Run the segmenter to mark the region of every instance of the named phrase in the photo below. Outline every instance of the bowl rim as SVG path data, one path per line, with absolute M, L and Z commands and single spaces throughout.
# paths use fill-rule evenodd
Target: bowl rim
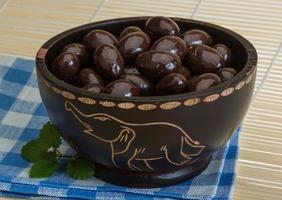
M 217 94 L 235 84 L 239 82 L 245 77 L 252 71 L 256 70 L 258 57 L 257 52 L 254 46 L 245 38 L 239 34 L 233 31 L 218 25 L 197 20 L 192 19 L 188 19 L 176 17 L 169 17 L 177 22 L 186 22 L 195 23 L 204 26 L 213 28 L 226 33 L 230 35 L 240 43 L 245 48 L 247 55 L 247 61 L 245 65 L 242 70 L 229 80 L 210 88 L 198 91 L 189 92 L 178 94 L 173 95 L 153 96 L 142 96 L 132 97 L 114 96 L 107 94 L 98 94 L 92 93 L 84 89 L 74 86 L 63 81 L 58 78 L 49 71 L 45 61 L 44 57 L 49 49 L 58 41 L 67 36 L 99 24 L 110 24 L 114 22 L 137 21 L 141 21 L 146 20 L 153 16 L 144 16 L 138 17 L 130 17 L 110 19 L 86 24 L 69 29 L 53 37 L 43 44 L 36 54 L 36 62 L 37 76 L 39 71 L 42 76 L 50 82 L 55 85 L 68 91 L 73 93 L 82 95 L 90 98 L 106 100 L 110 100 L 132 102 L 155 102 L 176 101 L 186 99 L 191 99 L 217 93 Z M 44 55 L 42 56 L 42 50 Z

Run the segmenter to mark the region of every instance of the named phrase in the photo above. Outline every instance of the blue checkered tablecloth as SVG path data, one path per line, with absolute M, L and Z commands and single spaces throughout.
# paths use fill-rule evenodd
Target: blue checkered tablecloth
M 37 137 L 40 129 L 44 123 L 49 120 L 41 100 L 37 86 L 34 61 L 26 59 L 0 56 L 0 196 L 5 196 L 38 199 L 102 199 L 143 199 L 149 200 L 178 199 L 223 200 L 230 199 L 234 182 L 236 175 L 236 163 L 238 156 L 238 149 L 239 129 L 226 146 L 215 153 L 211 162 L 207 169 L 200 175 L 193 179 L 174 186 L 150 189 L 138 189 L 115 186 L 104 182 L 94 177 L 86 181 L 75 180 L 66 175 L 64 162 L 62 168 L 51 177 L 47 179 L 29 179 L 28 172 L 31 166 L 28 162 L 23 159 L 20 154 L 22 146 L 27 142 Z M 65 143 L 61 150 L 68 153 L 72 151 Z

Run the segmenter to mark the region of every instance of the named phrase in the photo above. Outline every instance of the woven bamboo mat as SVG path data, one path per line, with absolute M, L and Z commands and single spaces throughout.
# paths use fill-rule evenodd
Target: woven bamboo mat
M 12 55 L 33 58 L 41 44 L 52 36 L 64 30 L 81 24 L 104 19 L 129 16 L 148 15 L 154 15 L 175 16 L 196 19 L 218 24 L 234 30 L 248 38 L 255 46 L 259 53 L 258 72 L 255 92 L 251 107 L 245 119 L 241 139 L 240 156 L 237 181 L 233 197 L 234 200 L 257 200 L 282 199 L 282 0 L 159 0 L 155 1 L 147 0 L 72 0 L 0 0 L 0 55 Z

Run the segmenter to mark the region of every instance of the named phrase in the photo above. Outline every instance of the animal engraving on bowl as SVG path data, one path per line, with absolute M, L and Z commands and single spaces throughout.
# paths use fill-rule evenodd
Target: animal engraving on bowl
M 180 166 L 190 161 L 194 157 L 198 156 L 205 148 L 205 146 L 199 143 L 201 142 L 192 140 L 188 134 L 180 127 L 174 124 L 166 122 L 133 123 L 125 122 L 110 115 L 105 113 L 93 113 L 87 114 L 82 112 L 72 103 L 68 99 L 65 102 L 65 109 L 73 114 L 75 120 L 77 120 L 82 126 L 83 132 L 97 139 L 109 144 L 111 148 L 111 159 L 114 165 L 119 168 L 124 169 L 138 171 L 149 171 L 156 170 L 151 165 L 152 162 L 159 160 L 164 160 L 175 166 Z M 148 141 L 161 136 L 163 140 L 154 140 L 154 144 L 150 145 Z M 176 141 L 173 143 L 169 142 L 172 138 Z

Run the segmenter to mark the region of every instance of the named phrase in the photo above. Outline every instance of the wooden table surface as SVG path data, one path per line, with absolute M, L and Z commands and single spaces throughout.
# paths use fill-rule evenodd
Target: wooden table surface
M 111 18 L 131 16 L 154 15 L 175 16 L 196 19 L 218 24 L 231 29 L 243 35 L 253 43 L 257 50 L 259 55 L 258 70 L 255 91 L 251 106 L 244 121 L 240 144 L 240 152 L 236 184 L 233 196 L 233 200 L 263 200 L 282 199 L 282 0 L 157 0 L 153 1 L 149 0 L 61 0 L 0 0 L 0 55 L 10 55 L 29 58 L 34 58 L 37 50 L 47 39 L 62 31 L 81 24 Z

